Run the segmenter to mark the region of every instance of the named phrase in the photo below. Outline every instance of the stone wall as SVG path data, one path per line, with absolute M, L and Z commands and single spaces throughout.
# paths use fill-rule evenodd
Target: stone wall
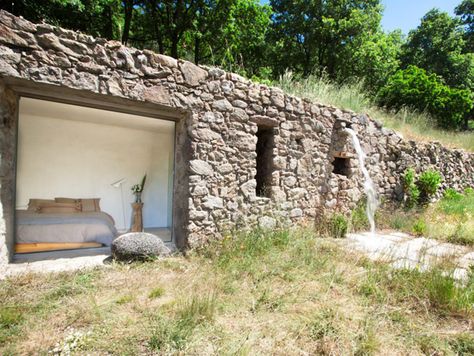
M 180 210 L 174 214 L 181 247 L 196 246 L 219 235 L 225 229 L 257 222 L 271 227 L 277 220 L 313 220 L 319 214 L 336 210 L 345 211 L 353 207 L 363 195 L 361 175 L 353 149 L 343 129 L 348 125 L 358 133 L 365 151 L 370 172 L 381 196 L 391 199 L 399 192 L 399 177 L 408 165 L 423 168 L 434 166 L 442 171 L 446 184 L 460 189 L 474 185 L 474 155 L 457 150 L 448 150 L 437 144 L 416 144 L 405 141 L 393 131 L 385 129 L 366 116 L 315 103 L 286 94 L 278 88 L 270 88 L 216 68 L 199 67 L 191 63 L 151 52 L 122 46 L 119 42 L 100 39 L 45 24 L 35 24 L 0 11 L 0 76 L 5 85 L 13 82 L 18 86 L 34 83 L 43 86 L 44 94 L 52 87 L 76 88 L 78 94 L 88 92 L 103 95 L 104 101 L 112 97 L 157 104 L 157 111 L 164 105 L 172 110 L 183 110 L 188 112 L 178 125 L 176 162 L 175 203 L 179 200 Z M 273 171 L 269 184 L 269 197 L 256 195 L 256 134 L 260 126 L 274 131 Z M 14 140 L 11 135 L 12 126 L 3 124 L 2 129 L 2 162 Z M 2 193 L 3 211 L 14 209 L 10 195 Z M 346 176 L 333 173 L 335 156 L 344 166 Z M 9 230 L 0 225 L 2 235 Z
M 14 211 L 12 207 L 14 197 L 15 185 L 16 144 L 16 140 L 18 105 L 18 99 L 14 93 L 0 83 L 0 203 L 0 269 L 12 257 L 14 242 Z

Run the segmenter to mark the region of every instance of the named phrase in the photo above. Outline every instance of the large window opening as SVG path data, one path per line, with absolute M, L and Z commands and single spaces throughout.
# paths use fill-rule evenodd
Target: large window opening
M 255 177 L 256 181 L 256 195 L 260 197 L 270 197 L 271 189 L 270 190 L 271 184 L 273 168 L 273 156 L 274 136 L 274 132 L 273 128 L 265 127 L 259 127 L 257 133 L 257 142 L 256 151 L 257 155 L 256 164 L 257 162 L 256 168 L 257 172 Z
M 174 122 L 153 118 L 98 109 L 21 97 L 19 117 L 16 198 L 16 251 L 22 253 L 104 246 L 109 246 L 112 240 L 122 233 L 141 230 L 155 234 L 167 243 L 172 238 L 172 196 L 174 164 Z M 132 187 L 140 183 L 146 173 L 146 179 L 141 195 L 134 194 Z

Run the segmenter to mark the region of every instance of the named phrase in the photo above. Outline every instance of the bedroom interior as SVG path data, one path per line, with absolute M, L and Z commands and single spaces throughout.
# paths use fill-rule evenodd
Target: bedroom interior
M 165 120 L 55 102 L 22 97 L 20 101 L 18 139 L 16 190 L 16 241 L 15 250 L 17 254 L 26 253 L 109 246 L 114 238 L 131 229 L 135 197 L 131 188 L 142 181 L 143 174 L 148 175 L 141 198 L 143 203 L 142 208 L 143 231 L 154 233 L 166 242 L 171 240 L 173 175 L 174 167 L 174 122 Z

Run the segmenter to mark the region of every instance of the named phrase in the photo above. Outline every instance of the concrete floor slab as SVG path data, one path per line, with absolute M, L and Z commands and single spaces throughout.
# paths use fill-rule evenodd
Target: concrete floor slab
M 13 262 L 4 267 L 0 272 L 0 280 L 15 275 L 31 273 L 40 273 L 63 272 L 80 270 L 98 267 L 106 267 L 112 261 L 110 247 L 102 247 L 100 248 L 82 249 L 44 252 L 24 254 L 19 254 L 15 255 Z M 173 252 L 177 250 L 172 242 L 165 242 L 165 245 Z

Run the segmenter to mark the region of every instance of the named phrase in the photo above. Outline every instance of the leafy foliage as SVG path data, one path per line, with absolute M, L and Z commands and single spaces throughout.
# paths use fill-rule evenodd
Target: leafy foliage
M 370 224 L 367 216 L 366 209 L 366 203 L 367 205 L 366 199 L 361 199 L 363 200 L 359 201 L 355 209 L 351 212 L 350 223 L 350 227 L 351 231 L 357 232 L 358 231 L 362 231 L 366 230 L 370 228 Z
M 346 217 L 342 215 L 338 214 L 335 214 L 329 221 L 329 226 L 330 232 L 332 237 L 337 238 L 343 238 L 346 236 L 348 229 L 348 222 Z
M 421 219 L 420 219 L 416 221 L 413 226 L 413 233 L 418 236 L 422 236 L 426 234 L 427 227 L 425 221 Z
M 432 170 L 428 170 L 421 173 L 421 174 L 416 184 L 419 188 L 420 192 L 420 199 L 424 202 L 429 201 L 430 198 L 435 195 L 442 181 L 442 178 L 440 173 L 436 171 Z
M 428 202 L 437 192 L 442 181 L 442 178 L 440 173 L 434 170 L 428 170 L 421 173 L 417 179 L 414 168 L 408 168 L 405 172 L 402 178 L 402 183 L 405 196 L 405 204 L 407 208 L 412 208 L 418 204 L 422 204 Z
M 464 0 L 456 7 L 455 11 L 456 15 L 460 17 L 461 22 L 465 27 L 464 40 L 465 38 L 466 45 L 465 52 L 474 52 L 474 0 Z
M 421 24 L 414 30 L 410 31 L 408 41 L 403 45 L 402 63 L 405 68 L 412 65 L 422 68 L 430 72 L 435 73 L 443 77 L 449 85 L 459 86 L 456 80 L 452 75 L 455 73 L 452 70 L 455 63 L 456 56 L 462 53 L 464 46 L 463 32 L 460 27 L 460 20 L 450 17 L 450 15 L 437 9 L 433 9 L 426 14 L 421 20 Z
M 274 12 L 271 37 L 276 63 L 276 73 L 281 74 L 288 69 L 301 73 L 305 76 L 315 72 L 320 75 L 325 71 L 331 78 L 342 77 L 347 77 L 349 68 L 346 64 L 352 60 L 354 51 L 379 31 L 382 9 L 379 0 L 320 1 L 308 1 L 300 0 L 290 2 L 286 1 L 274 0 L 270 2 Z
M 100 36 L 109 39 L 119 39 L 121 31 L 121 10 L 122 2 L 118 0 L 20 0 L 22 1 L 2 2 L 0 6 L 16 15 L 20 15 L 34 22 L 39 22 L 44 21 L 51 24 L 64 27 L 69 29 L 82 31 L 90 34 L 94 36 Z
M 394 109 L 400 109 L 406 106 L 421 111 L 426 111 L 436 118 L 438 125 L 444 128 L 456 128 L 460 126 L 464 119 L 465 115 L 470 112 L 474 104 L 471 92 L 467 90 L 451 88 L 445 85 L 440 77 L 435 74 L 429 74 L 423 69 L 410 65 L 407 69 L 398 71 L 392 76 L 388 80 L 386 84 L 381 90 L 379 94 L 379 99 L 381 104 Z
M 402 178 L 403 187 L 405 196 L 405 204 L 407 208 L 412 208 L 417 205 L 419 200 L 420 194 L 418 187 L 415 183 L 415 176 L 416 174 L 413 168 L 408 168 L 405 172 Z

